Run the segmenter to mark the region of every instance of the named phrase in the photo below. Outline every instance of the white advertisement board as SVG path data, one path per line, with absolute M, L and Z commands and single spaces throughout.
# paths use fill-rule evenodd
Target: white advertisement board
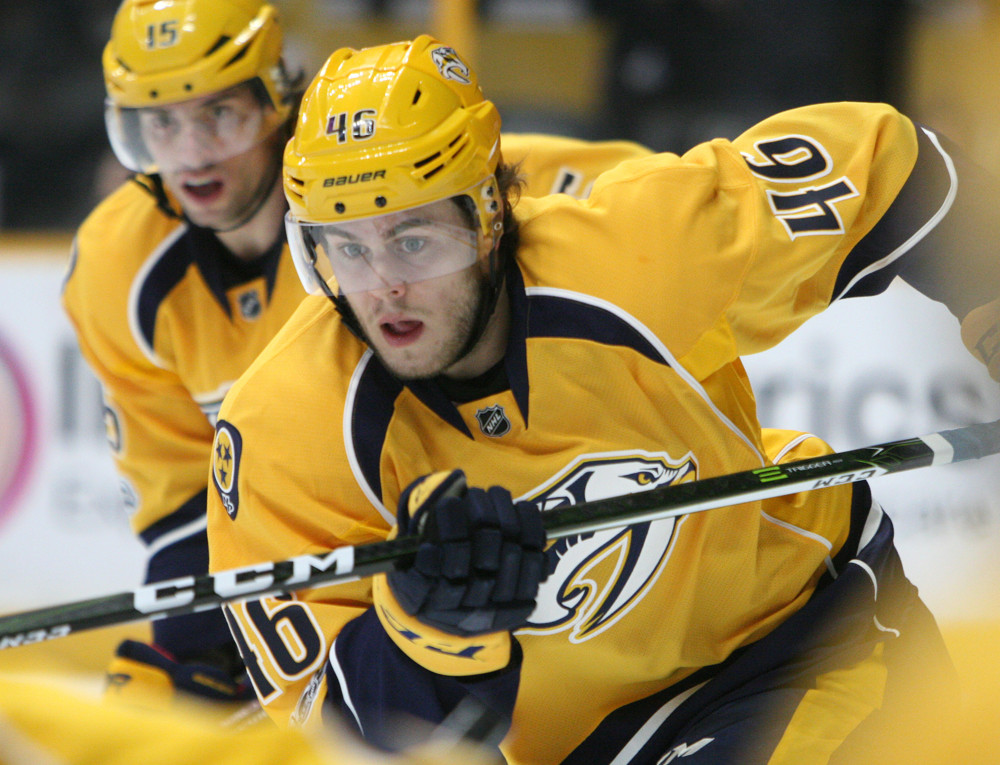
M 757 396 L 759 417 L 764 425 L 804 430 L 820 436 L 840 451 L 1000 418 L 1000 387 L 961 344 L 958 321 L 944 308 L 897 280 L 881 296 L 843 301 L 814 318 L 772 350 L 744 359 Z M 981 460 L 914 470 L 879 478 L 871 484 L 874 496 L 893 520 L 897 543 L 906 571 L 941 621 L 963 621 L 1000 616 L 1000 600 L 994 584 L 1000 576 L 1000 455 Z
M 100 387 L 79 355 L 72 330 L 59 303 L 61 281 L 69 243 L 51 254 L 32 245 L 22 252 L 7 243 L 0 258 L 0 583 L 0 611 L 25 609 L 129 589 L 141 583 L 144 556 L 141 544 L 129 529 L 102 424 Z

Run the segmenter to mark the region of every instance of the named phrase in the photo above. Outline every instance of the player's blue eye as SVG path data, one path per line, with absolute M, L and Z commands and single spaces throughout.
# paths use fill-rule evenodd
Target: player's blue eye
M 426 240 L 419 237 L 408 237 L 399 241 L 398 246 L 400 251 L 405 254 L 412 254 L 420 251 L 424 247 Z
M 349 242 L 339 246 L 338 251 L 345 259 L 352 260 L 364 257 L 368 249 L 359 243 Z

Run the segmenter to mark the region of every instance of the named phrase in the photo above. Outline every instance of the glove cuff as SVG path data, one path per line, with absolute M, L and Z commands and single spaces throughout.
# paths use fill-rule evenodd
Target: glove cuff
M 398 502 L 397 525 L 409 534 L 418 534 L 420 529 L 410 528 L 411 520 L 417 520 L 416 515 L 422 506 L 431 507 L 444 498 L 450 496 L 461 497 L 467 490 L 465 473 L 459 469 L 448 471 L 441 471 L 427 475 L 413 482 L 403 491 Z
M 110 701 L 119 701 L 131 706 L 164 711 L 175 704 L 180 694 L 187 700 L 193 700 L 232 703 L 254 699 L 253 689 L 228 677 L 224 669 L 204 663 L 179 663 L 170 654 L 156 646 L 132 640 L 124 640 L 116 650 L 116 655 L 108 667 L 104 698 Z
M 120 653 L 110 661 L 106 671 L 106 682 L 103 695 L 104 701 L 155 711 L 166 711 L 173 705 L 176 695 L 174 684 L 168 672 L 162 668 Z
M 373 605 L 380 622 L 392 641 L 413 661 L 436 674 L 451 676 L 467 676 L 488 673 L 505 668 L 511 660 L 511 633 L 504 631 L 469 637 L 464 637 L 444 632 L 422 623 L 416 618 L 406 613 L 391 591 L 385 574 L 379 574 L 373 577 L 372 585 Z

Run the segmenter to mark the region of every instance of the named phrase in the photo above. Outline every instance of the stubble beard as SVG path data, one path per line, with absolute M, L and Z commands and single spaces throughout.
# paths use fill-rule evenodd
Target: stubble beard
M 272 136 L 264 140 L 268 165 L 263 173 L 256 163 L 244 155 L 239 155 L 241 163 L 240 168 L 232 172 L 223 172 L 225 188 L 223 192 L 230 196 L 221 209 L 207 209 L 196 206 L 191 209 L 183 205 L 186 217 L 198 226 L 221 232 L 231 231 L 241 227 L 252 219 L 270 195 L 280 174 L 282 159 Z M 252 147 L 248 152 L 256 150 Z M 256 176 L 257 182 L 252 182 Z
M 364 330 L 365 340 L 384 366 L 397 378 L 405 382 L 433 378 L 442 374 L 465 356 L 466 346 L 474 329 L 481 305 L 484 300 L 484 276 L 476 269 L 471 269 L 471 282 L 467 279 L 453 302 L 452 312 L 445 319 L 451 331 L 432 346 L 412 349 L 392 349 L 384 354 L 380 343 L 374 343 L 367 329 Z M 380 328 L 376 325 L 373 330 L 380 333 Z M 447 302 L 446 297 L 440 302 Z

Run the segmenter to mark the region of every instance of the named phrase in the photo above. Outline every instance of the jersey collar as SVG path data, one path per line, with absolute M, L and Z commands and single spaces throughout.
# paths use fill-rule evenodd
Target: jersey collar
M 284 231 L 280 232 L 275 241 L 267 251 L 259 257 L 249 261 L 238 258 L 219 240 L 211 230 L 188 223 L 190 240 L 192 248 L 192 257 L 211 292 L 228 316 L 232 318 L 230 304 L 227 294 L 229 289 L 262 277 L 266 280 L 267 298 L 269 302 L 276 282 L 277 271 L 284 248 Z
M 528 423 L 529 405 L 529 385 L 526 348 L 527 330 L 527 301 L 522 273 L 516 263 L 508 263 L 505 275 L 505 288 L 510 301 L 511 313 L 510 331 L 505 352 L 504 364 L 508 382 L 526 427 Z M 440 384 L 433 380 L 406 381 L 405 386 L 426 406 L 442 419 L 472 438 L 471 434 L 455 404 L 446 396 Z

